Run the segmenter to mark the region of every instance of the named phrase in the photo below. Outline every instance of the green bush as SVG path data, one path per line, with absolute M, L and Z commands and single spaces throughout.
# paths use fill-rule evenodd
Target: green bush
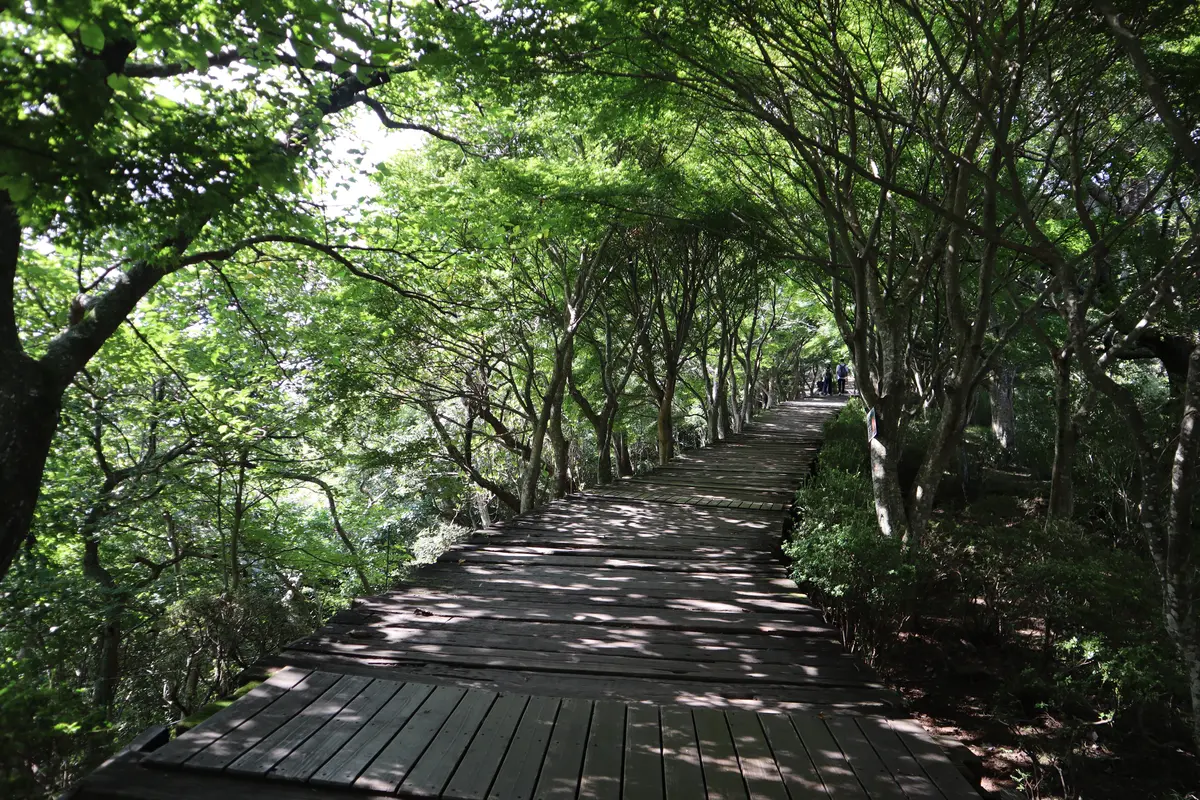
M 879 536 L 867 466 L 864 414 L 860 405 L 852 402 L 826 425 L 824 443 L 818 458 L 816 474 L 798 492 L 794 508 L 795 515 L 785 552 L 791 558 L 794 579 L 811 592 L 829 616 L 836 621 L 847 644 L 871 653 L 887 645 L 903 621 L 918 577 L 916 566 L 906 562 L 899 541 Z
M 815 475 L 798 491 L 787 550 L 794 576 L 838 625 L 846 642 L 873 657 L 884 655 L 907 624 L 951 631 L 953 640 L 964 637 L 994 648 L 1007 665 L 997 702 L 1015 702 L 1025 708 L 1052 706 L 1107 718 L 1150 707 L 1169 709 L 1185 695 L 1183 677 L 1162 625 L 1154 574 L 1141 547 L 1125 546 L 1119 533 L 1103 526 L 1066 522 L 1048 525 L 1043 517 L 1011 510 L 1020 506 L 996 495 L 980 497 L 961 513 L 937 513 L 922 550 L 905 554 L 898 541 L 879 536 L 869 476 L 862 407 L 852 403 L 827 424 Z M 925 619 L 912 619 L 917 610 Z
M 85 690 L 46 680 L 30 680 L 29 665 L 11 657 L 0 657 L 0 796 L 13 798 L 42 796 L 56 791 L 99 764 L 114 746 L 113 733 L 104 723 L 101 715 L 92 708 Z

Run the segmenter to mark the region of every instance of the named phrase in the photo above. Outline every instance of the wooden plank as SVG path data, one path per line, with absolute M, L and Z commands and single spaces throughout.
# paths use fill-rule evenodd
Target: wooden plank
M 342 748 L 404 685 L 399 682 L 375 679 L 314 736 L 294 750 L 268 773 L 268 777 L 277 779 L 306 781 Z
M 358 625 L 329 624 L 322 631 L 363 641 L 378 640 L 396 643 L 415 642 L 426 645 L 466 643 L 500 647 L 507 643 L 517 645 L 515 649 L 531 649 L 528 644 L 543 642 L 563 651 L 578 650 L 582 647 L 638 656 L 693 659 L 702 654 L 706 661 L 738 661 L 749 657 L 762 663 L 809 663 L 822 660 L 857 662 L 836 642 L 829 638 L 809 637 L 802 642 L 772 634 L 740 633 L 733 631 L 710 633 L 665 629 L 607 627 L 600 625 L 506 621 L 502 627 L 482 620 L 411 616 Z
M 825 724 L 849 762 L 860 782 L 873 800 L 906 800 L 904 793 L 878 755 L 868 742 L 852 717 L 832 716 L 825 719 Z
M 659 709 L 655 706 L 635 704 L 628 707 L 626 721 L 623 791 L 625 798 L 643 800 L 664 800 L 663 750 Z
M 780 714 L 759 714 L 759 720 L 767 737 L 776 765 L 788 790 L 791 800 L 826 800 L 829 796 L 813 762 L 788 718 Z
M 704 797 L 704 779 L 691 709 L 683 707 L 663 707 L 661 711 L 664 771 L 664 786 L 666 800 L 687 800 Z
M 404 685 L 386 704 L 383 708 L 366 722 L 351 739 L 310 778 L 312 784 L 349 787 L 359 775 L 392 738 L 412 717 L 433 691 L 433 686 L 412 683 Z
M 253 775 L 263 775 L 288 756 L 358 695 L 371 681 L 367 677 L 347 675 L 341 677 L 317 699 L 227 767 L 229 772 Z
M 448 597 L 443 598 L 399 595 L 374 600 L 375 607 L 382 613 L 419 609 L 426 614 L 493 620 L 541 621 L 651 628 L 661 627 L 683 631 L 714 632 L 730 631 L 802 636 L 835 636 L 834 632 L 818 615 L 794 614 L 783 617 L 743 610 L 735 615 L 707 610 L 698 611 L 694 604 L 684 610 L 664 609 L 661 605 L 652 609 L 619 605 L 581 607 L 578 603 L 559 604 L 528 599 L 507 601 L 503 598 Z
M 470 690 L 459 703 L 399 787 L 399 792 L 405 796 L 424 797 L 439 797 L 447 784 L 497 696 L 495 692 Z
M 145 762 L 152 765 L 179 765 L 198 752 L 236 728 L 273 702 L 310 674 L 311 670 L 291 667 L 284 667 L 239 699 L 214 714 L 199 725 L 181 735 L 147 757 Z
M 391 600 L 426 606 L 431 609 L 459 603 L 470 609 L 470 603 L 484 604 L 502 612 L 504 607 L 538 605 L 548 609 L 559 608 L 572 614 L 616 608 L 630 611 L 667 610 L 686 613 L 702 610 L 707 613 L 729 615 L 784 613 L 814 622 L 820 619 L 818 612 L 811 604 L 792 598 L 774 590 L 753 594 L 745 592 L 695 599 L 685 595 L 653 595 L 636 593 L 624 594 L 616 588 L 574 589 L 571 593 L 559 592 L 555 586 L 543 586 L 539 588 L 485 585 L 478 582 L 462 581 L 447 581 L 441 586 L 412 588 Z
M 484 800 L 512 740 L 530 698 L 524 695 L 501 694 L 493 705 L 444 792 L 443 796 L 449 800 Z
M 626 721 L 626 707 L 624 703 L 609 701 L 598 701 L 595 705 L 579 787 L 579 800 L 620 800 L 622 785 L 622 767 Z
M 725 714 L 734 743 L 746 787 L 751 800 L 789 800 L 788 792 L 756 713 L 745 711 L 726 711 Z
M 771 555 L 761 551 L 756 561 L 743 555 L 740 559 L 720 559 L 699 557 L 671 550 L 665 550 L 637 557 L 612 551 L 605 555 L 563 553 L 559 547 L 559 552 L 541 553 L 513 552 L 496 552 L 492 550 L 470 550 L 450 553 L 455 563 L 517 567 L 533 565 L 571 569 L 616 570 L 634 571 L 648 575 L 667 575 L 662 579 L 670 579 L 675 575 L 691 575 L 728 574 L 731 578 L 746 579 L 767 577 L 788 578 L 788 571 Z M 690 561 L 675 560 L 690 556 Z
M 341 677 L 336 674 L 316 671 L 311 673 L 268 706 L 229 733 L 212 743 L 185 762 L 187 768 L 196 769 L 221 770 L 260 742 L 317 699 Z
M 85 777 L 70 796 L 79 800 L 242 800 L 318 800 L 326 800 L 333 795 L 327 791 L 323 793 L 303 783 L 249 779 L 222 772 L 203 772 L 175 769 L 148 769 L 135 760 L 136 754 L 128 753 L 111 758 L 97 771 Z M 340 795 L 348 800 L 395 800 L 395 798 L 375 793 L 356 793 L 350 796 Z
M 850 685 L 881 689 L 883 685 L 869 680 L 852 660 L 830 656 L 802 659 L 790 670 L 783 661 L 759 663 L 703 659 L 703 652 L 693 652 L 691 658 L 595 653 L 576 647 L 577 652 L 553 647 L 526 650 L 452 644 L 429 645 L 366 641 L 342 635 L 324 635 L 294 642 L 288 648 L 294 650 L 310 650 L 364 657 L 377 657 L 408 661 L 513 669 L 525 672 L 565 672 L 601 675 L 636 676 L 677 680 L 706 680 L 733 683 L 772 683 L 781 685 L 816 686 Z
M 874 718 L 853 720 L 860 731 L 909 800 L 944 800 L 943 795 L 921 769 L 916 761 L 884 719 Z
M 741 774 L 740 766 L 724 713 L 713 709 L 697 708 L 693 712 L 708 800 L 747 800 L 748 796 Z
M 563 700 L 560 707 L 537 785 L 535 796 L 538 800 L 557 800 L 576 797 L 581 769 L 593 710 L 593 701 L 572 698 Z
M 530 700 L 488 795 L 488 800 L 530 800 L 539 777 L 560 702 L 557 698 L 545 697 L 535 697 Z
M 440 686 L 433 691 L 419 709 L 387 744 L 354 782 L 355 788 L 393 793 L 399 786 L 466 694 L 466 690 L 456 687 Z
M 887 721 L 892 730 L 896 732 L 902 742 L 923 770 L 948 800 L 975 800 L 978 794 L 949 759 L 943 750 L 915 720 L 903 719 L 897 719 Z
M 858 780 L 853 770 L 820 716 L 815 714 L 790 714 L 790 720 L 813 762 L 830 797 L 840 800 L 851 800 L 866 799 L 868 795 Z

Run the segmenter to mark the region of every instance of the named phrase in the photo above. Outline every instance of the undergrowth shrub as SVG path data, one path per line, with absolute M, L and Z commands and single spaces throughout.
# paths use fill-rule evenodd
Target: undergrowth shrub
M 906 629 L 945 639 L 956 649 L 964 641 L 997 653 L 992 669 L 997 685 L 994 702 L 1028 713 L 1047 708 L 1065 709 L 1088 718 L 1111 719 L 1131 711 L 1140 723 L 1148 710 L 1164 711 L 1170 718 L 1186 696 L 1184 679 L 1161 622 L 1158 590 L 1146 554 L 1116 531 L 1089 523 L 1063 522 L 1048 525 L 1042 515 L 1025 513 L 1008 498 L 981 496 L 957 513 L 940 507 L 921 550 L 905 553 L 898 541 L 878 534 L 868 468 L 864 413 L 860 405 L 852 402 L 827 424 L 815 474 L 798 490 L 787 550 L 794 576 L 839 627 L 846 643 L 874 659 L 884 658 Z M 1012 486 L 995 486 L 1006 495 Z
M 819 455 L 816 474 L 800 490 L 796 498 L 791 534 L 785 549 L 792 562 L 794 578 L 807 588 L 839 627 L 846 645 L 870 653 L 886 646 L 905 618 L 907 605 L 918 579 L 916 567 L 905 561 L 899 541 L 879 536 L 869 478 L 865 434 L 865 418 L 860 404 L 851 403 L 825 426 L 825 440 Z

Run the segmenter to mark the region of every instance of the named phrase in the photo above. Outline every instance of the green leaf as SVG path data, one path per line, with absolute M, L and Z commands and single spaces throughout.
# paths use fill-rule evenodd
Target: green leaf
M 60 24 L 66 33 L 72 33 L 80 27 L 81 20 L 71 17 L 62 17 L 60 20 Z
M 130 81 L 125 75 L 113 74 L 107 77 L 107 83 L 114 91 L 127 92 L 130 86 Z
M 23 177 L 9 176 L 10 177 L 0 178 L 0 189 L 7 189 L 12 203 L 19 203 L 25 199 L 30 195 L 32 187 L 28 178 Z
M 316 61 L 316 51 L 312 46 L 306 43 L 296 42 L 295 47 L 298 60 L 301 66 L 305 68 L 309 68 L 313 67 Z
M 97 52 L 103 50 L 105 43 L 105 35 L 98 25 L 90 22 L 80 24 L 78 31 L 81 43 L 86 47 Z

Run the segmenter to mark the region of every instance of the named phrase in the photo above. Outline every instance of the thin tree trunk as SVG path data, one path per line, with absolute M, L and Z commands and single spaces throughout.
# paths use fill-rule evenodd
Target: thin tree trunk
M 988 386 L 991 410 L 991 425 L 993 433 L 1002 450 L 1010 456 L 1014 454 L 1016 446 L 1014 391 L 1016 375 L 1015 369 L 1011 365 L 1004 363 L 994 371 L 988 382 Z
M 486 496 L 476 491 L 474 498 L 475 506 L 480 519 L 481 527 L 486 528 L 490 527 L 492 523 L 488 501 Z
M 657 430 L 658 460 L 660 465 L 665 465 L 674 457 L 673 403 L 676 387 L 677 376 L 669 364 L 664 380 L 663 390 L 659 404 L 657 419 Z
M 237 484 L 235 490 L 234 506 L 229 543 L 230 575 L 230 590 L 235 593 L 239 590 L 241 574 L 240 565 L 240 548 L 243 525 L 246 511 L 246 475 L 248 460 L 248 452 L 245 448 L 238 452 L 239 459 Z
M 1193 348 L 1189 358 L 1182 412 L 1171 466 L 1167 518 L 1167 546 L 1170 552 L 1165 565 L 1167 574 L 1164 583 L 1166 594 L 1167 625 L 1178 645 L 1189 677 L 1189 690 L 1192 709 L 1192 732 L 1194 745 L 1200 750 L 1200 627 L 1195 609 L 1200 587 L 1195 566 L 1191 563 L 1196 536 L 1192 507 L 1196 490 L 1195 480 L 1200 459 L 1200 334 L 1193 334 Z
M 27 540 L 40 490 L 41 478 L 57 426 L 62 394 L 36 362 L 19 351 L 6 352 L 0 348 L 0 580 L 6 574 L 21 547 Z
M 571 485 L 569 459 L 569 442 L 564 434 L 562 425 L 563 391 L 560 387 L 552 409 L 548 427 L 548 432 L 553 451 L 554 463 L 554 485 L 553 494 L 555 498 L 562 498 L 571 491 Z
M 98 503 L 90 509 L 85 519 L 82 530 L 84 536 L 83 573 L 95 583 L 103 598 L 104 608 L 104 622 L 97 639 L 96 650 L 96 672 L 93 682 L 93 704 L 108 716 L 113 706 L 120 677 L 120 651 L 122 639 L 122 623 L 124 604 L 120 596 L 120 590 L 113 576 L 101 562 L 96 529 L 100 521 L 106 514 L 105 507 Z
M 1072 411 L 1070 354 L 1054 358 L 1055 390 L 1055 445 L 1051 478 L 1048 515 L 1050 519 L 1070 519 L 1074 509 L 1074 495 L 1073 472 L 1077 433 L 1076 422 Z
M 606 421 L 601 430 L 597 430 L 598 448 L 597 471 L 597 477 L 599 485 L 607 485 L 612 483 L 614 478 L 612 457 L 613 441 L 612 425 Z
M 619 477 L 625 477 L 632 476 L 634 472 L 628 445 L 627 434 L 623 431 L 617 431 L 614 435 L 614 442 L 617 458 L 617 471 Z
M 869 456 L 872 487 L 879 530 L 884 536 L 905 539 L 908 534 L 908 523 L 899 475 L 900 448 L 898 442 L 898 427 L 891 414 L 876 407 L 878 434 L 869 442 Z

